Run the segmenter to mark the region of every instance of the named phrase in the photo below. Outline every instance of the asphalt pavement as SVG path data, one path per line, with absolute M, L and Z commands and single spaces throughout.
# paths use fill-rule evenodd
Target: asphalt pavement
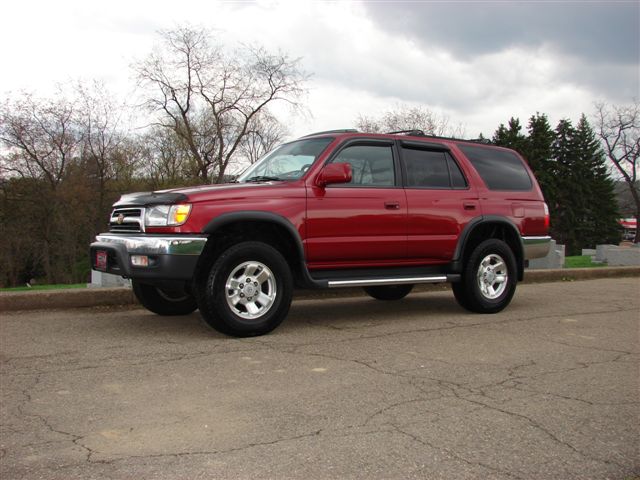
M 476 315 L 460 310 L 449 291 L 418 292 L 399 302 L 380 302 L 364 297 L 295 300 L 289 318 L 269 336 L 247 339 L 224 338 L 204 325 L 197 312 L 185 317 L 160 317 L 136 307 L 104 307 L 0 313 L 0 479 L 346 479 L 631 479 L 640 476 L 640 283 L 639 277 L 520 285 L 511 307 L 497 315 Z

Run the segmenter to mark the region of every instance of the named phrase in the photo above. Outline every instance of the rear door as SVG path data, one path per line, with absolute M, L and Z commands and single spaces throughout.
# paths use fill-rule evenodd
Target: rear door
M 478 194 L 475 188 L 471 186 L 468 177 L 449 149 L 444 145 L 423 142 L 399 141 L 399 147 L 405 181 L 405 189 L 408 207 L 408 248 L 407 255 L 409 260 L 418 260 L 434 264 L 451 262 L 461 231 L 470 220 L 482 214 Z
M 481 145 L 459 143 L 458 147 L 466 157 L 477 172 L 482 181 L 478 189 L 480 194 L 482 207 L 484 214 L 506 218 L 516 225 L 521 234 L 530 236 L 547 235 L 546 209 L 541 191 L 532 173 L 528 168 L 524 160 L 513 151 L 503 148 Z

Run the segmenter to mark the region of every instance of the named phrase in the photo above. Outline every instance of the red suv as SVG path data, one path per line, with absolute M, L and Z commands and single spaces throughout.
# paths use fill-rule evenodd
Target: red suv
M 251 166 L 234 183 L 122 195 L 111 215 L 109 233 L 101 234 L 91 246 L 92 268 L 132 279 L 134 293 L 146 308 L 160 315 L 183 315 L 199 309 L 206 322 L 218 331 L 235 336 L 261 335 L 275 329 L 288 314 L 294 288 L 332 288 L 361 286 L 370 296 L 382 300 L 400 300 L 418 283 L 451 282 L 456 300 L 467 310 L 483 313 L 497 313 L 509 304 L 528 259 L 546 255 L 549 248 L 549 214 L 540 189 L 525 161 L 514 151 L 475 142 L 425 136 L 419 131 L 371 134 L 343 130 L 318 133 L 282 145 Z

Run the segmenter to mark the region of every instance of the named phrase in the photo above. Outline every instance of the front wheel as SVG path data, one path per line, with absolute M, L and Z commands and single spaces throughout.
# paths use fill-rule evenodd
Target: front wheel
M 464 268 L 461 281 L 452 285 L 455 298 L 461 306 L 470 311 L 480 313 L 496 313 L 504 309 L 510 302 L 515 292 L 517 280 L 517 272 L 515 256 L 509 246 L 503 241 L 496 239 L 489 239 L 479 244 L 470 255 Z
M 394 301 L 402 299 L 412 291 L 414 285 L 410 284 L 404 284 L 400 285 L 384 285 L 364 287 L 364 291 L 370 296 L 378 300 L 389 301 Z
M 142 283 L 136 280 L 132 280 L 132 286 L 134 294 L 143 306 L 152 312 L 164 316 L 173 316 L 190 314 L 198 308 L 195 298 L 191 295 L 180 289 L 161 288 L 150 284 Z
M 270 245 L 260 242 L 243 242 L 227 249 L 215 260 L 207 275 L 200 279 L 196 287 L 198 304 L 203 318 L 211 327 L 224 334 L 240 337 L 245 337 L 265 334 L 276 328 L 288 314 L 292 298 L 293 288 L 293 280 L 289 266 L 281 253 Z

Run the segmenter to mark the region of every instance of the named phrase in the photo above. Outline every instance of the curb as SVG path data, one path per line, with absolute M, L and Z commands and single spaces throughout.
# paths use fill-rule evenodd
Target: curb
M 138 304 L 131 289 L 127 287 L 116 288 L 92 288 L 72 290 L 59 290 L 24 292 L 12 292 L 0 293 L 0 312 L 27 310 L 71 309 L 75 308 Z M 608 267 L 573 269 L 533 270 L 526 270 L 524 284 L 628 277 L 640 277 L 640 266 L 630 267 Z M 343 289 L 311 290 L 295 291 L 294 300 L 348 297 L 355 297 L 365 295 L 361 288 L 347 288 Z M 447 284 L 426 284 L 416 286 L 414 292 L 445 290 L 449 288 Z

